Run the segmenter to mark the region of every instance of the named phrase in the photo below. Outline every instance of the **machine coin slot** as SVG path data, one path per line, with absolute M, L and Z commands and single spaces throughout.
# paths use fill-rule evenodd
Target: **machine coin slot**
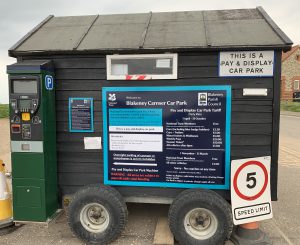
M 12 124 L 11 127 L 11 132 L 14 133 L 20 133 L 21 131 L 21 126 L 18 124 Z

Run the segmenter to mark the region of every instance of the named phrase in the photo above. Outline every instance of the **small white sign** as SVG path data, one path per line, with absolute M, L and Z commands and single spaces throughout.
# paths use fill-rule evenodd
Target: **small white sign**
M 244 88 L 243 91 L 243 96 L 267 96 L 268 94 L 268 89 L 264 88 Z
M 143 132 L 147 132 L 151 133 L 156 132 L 163 132 L 163 127 L 161 126 L 109 126 L 109 132 Z
M 102 149 L 101 141 L 101 137 L 84 137 L 84 145 L 85 149 Z
M 118 134 L 112 133 L 110 134 L 109 135 L 109 150 L 114 151 L 133 151 L 158 152 L 162 152 L 163 145 L 163 141 L 162 134 Z
M 220 52 L 219 67 L 219 76 L 222 77 L 262 77 L 264 76 L 269 77 L 273 76 L 274 62 L 274 51 L 240 51 L 238 52 Z
M 156 62 L 156 67 L 159 68 L 170 68 L 170 59 L 157 59 Z
M 235 225 L 268 219 L 273 217 L 271 202 L 270 183 L 270 167 L 271 159 L 270 155 L 265 157 L 252 158 L 235 160 L 231 161 L 231 200 L 233 219 Z

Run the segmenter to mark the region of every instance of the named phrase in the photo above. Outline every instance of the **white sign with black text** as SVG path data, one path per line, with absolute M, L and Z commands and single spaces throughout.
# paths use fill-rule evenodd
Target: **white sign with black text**
M 252 158 L 235 160 L 231 161 L 231 199 L 233 219 L 235 225 L 268 219 L 273 217 L 271 202 L 270 183 L 270 167 L 271 159 L 270 155 L 265 157 Z
M 84 137 L 84 149 L 88 150 L 97 149 L 102 149 L 101 141 L 101 137 Z
M 237 52 L 220 52 L 219 63 L 219 76 L 222 77 L 269 77 L 273 76 L 274 64 L 274 51 L 239 51 Z

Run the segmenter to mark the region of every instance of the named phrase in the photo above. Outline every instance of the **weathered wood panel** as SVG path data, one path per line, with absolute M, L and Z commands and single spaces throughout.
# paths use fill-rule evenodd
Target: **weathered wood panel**
M 179 53 L 178 64 L 178 80 L 120 81 L 106 81 L 106 56 L 94 55 L 79 56 L 73 55 L 67 56 L 41 57 L 53 59 L 56 69 L 57 128 L 57 141 L 59 180 L 59 184 L 62 194 L 71 194 L 84 184 L 99 183 L 103 181 L 103 155 L 102 150 L 85 150 L 83 140 L 87 136 L 95 136 L 102 137 L 102 98 L 101 93 L 102 87 L 135 86 L 184 86 L 207 85 L 232 85 L 232 92 L 231 159 L 245 158 L 269 155 L 272 153 L 272 157 L 276 157 L 275 152 L 279 149 L 271 149 L 277 137 L 272 136 L 272 131 L 278 129 L 273 124 L 273 94 L 278 95 L 278 86 L 274 87 L 274 78 L 218 78 L 218 52 L 199 52 L 189 53 Z M 94 97 L 95 133 L 69 133 L 68 124 L 68 97 Z M 158 195 L 176 195 L 180 190 L 176 189 L 168 190 L 157 188 L 145 188 L 123 187 L 118 189 L 125 195 L 136 195 L 141 194 Z M 243 88 L 268 88 L 268 97 L 246 97 L 242 95 Z M 222 195 L 228 198 L 228 191 L 219 191 Z M 277 162 L 271 166 L 274 173 L 277 169 Z M 276 61 L 280 60 L 280 55 L 276 55 Z M 279 75 L 277 71 L 277 81 Z M 276 69 L 280 68 L 278 64 Z

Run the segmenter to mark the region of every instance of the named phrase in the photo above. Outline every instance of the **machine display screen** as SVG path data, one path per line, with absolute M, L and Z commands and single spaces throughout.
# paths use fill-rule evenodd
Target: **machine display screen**
M 19 100 L 19 108 L 26 109 L 31 108 L 31 100 Z
M 13 93 L 22 94 L 27 94 L 31 93 L 36 94 L 37 92 L 37 81 L 35 80 L 13 80 L 13 89 L 12 87 Z

